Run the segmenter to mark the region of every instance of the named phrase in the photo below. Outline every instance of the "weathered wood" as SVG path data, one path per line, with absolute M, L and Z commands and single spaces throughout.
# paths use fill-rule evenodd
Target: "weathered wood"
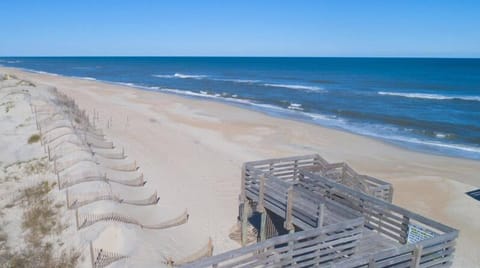
M 317 227 L 320 228 L 322 227 L 324 223 L 325 209 L 325 205 L 326 204 L 323 203 L 319 204 L 317 215 L 318 219 L 317 220 Z
M 293 230 L 294 228 L 293 224 L 292 223 L 292 213 L 294 194 L 293 187 L 290 187 L 287 194 L 287 201 L 285 213 L 286 213 L 285 218 L 284 228 L 288 230 Z
M 245 246 L 247 243 L 247 237 L 248 229 L 247 231 L 248 225 L 249 210 L 250 206 L 249 201 L 245 198 L 244 202 L 240 205 L 242 205 L 241 232 L 241 242 L 242 246 Z

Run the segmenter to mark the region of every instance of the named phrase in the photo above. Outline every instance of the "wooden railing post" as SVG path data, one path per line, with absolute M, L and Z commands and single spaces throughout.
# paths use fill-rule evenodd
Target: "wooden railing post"
M 287 203 L 285 220 L 284 224 L 284 228 L 288 230 L 290 234 L 294 234 L 295 230 L 292 220 L 293 221 L 292 211 L 293 209 L 293 202 L 294 196 L 293 185 L 288 188 L 287 195 Z M 294 242 L 293 240 L 289 240 L 288 245 L 288 250 L 289 258 L 291 262 L 289 265 L 294 266 L 293 258 Z
M 401 229 L 404 233 L 404 235 L 402 237 L 404 241 L 400 241 L 404 244 L 406 244 L 408 241 L 409 226 L 410 222 L 410 218 L 406 216 L 403 216 L 402 224 Z
M 296 181 L 298 178 L 297 179 L 298 175 L 298 160 L 296 160 L 294 161 L 294 165 L 293 170 L 294 168 L 293 177 L 293 181 Z
M 241 205 L 242 207 L 241 229 L 241 242 L 242 246 L 245 246 L 247 244 L 248 224 L 248 217 L 250 204 L 248 199 L 245 199 Z
M 244 164 L 242 165 L 241 176 L 241 186 L 240 201 L 243 202 L 246 200 L 246 168 L 246 164 Z
M 325 205 L 324 203 L 320 203 L 318 207 L 317 216 L 317 228 L 321 228 L 323 226 L 325 210 Z
M 260 241 L 264 241 L 266 238 L 266 213 L 264 205 L 265 191 L 265 175 L 262 174 L 259 179 L 260 179 L 259 197 L 257 205 L 257 210 L 260 214 L 261 212 L 260 232 Z
M 291 186 L 288 188 L 287 195 L 286 213 L 285 217 L 284 228 L 290 231 L 294 230 L 294 227 L 292 221 L 293 199 L 294 197 L 293 186 Z
M 423 248 L 421 245 L 417 245 L 413 252 L 412 266 L 410 267 L 415 268 L 420 267 L 420 262 L 423 249 Z

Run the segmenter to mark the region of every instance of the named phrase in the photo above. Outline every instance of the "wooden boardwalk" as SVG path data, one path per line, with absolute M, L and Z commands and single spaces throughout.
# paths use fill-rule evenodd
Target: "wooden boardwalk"
M 378 179 L 357 173 L 345 163 L 330 164 L 318 155 L 303 156 L 250 162 L 245 164 L 242 173 L 242 186 L 240 198 L 240 213 L 242 243 L 244 247 L 192 263 L 185 267 L 281 267 L 286 266 L 305 267 L 447 267 L 451 265 L 458 231 L 454 229 L 392 204 L 393 188 L 390 184 Z M 258 242 L 246 246 L 249 218 L 254 212 L 261 214 Z M 281 229 L 274 223 L 279 220 L 284 222 Z M 416 235 L 415 239 L 411 239 L 413 231 Z

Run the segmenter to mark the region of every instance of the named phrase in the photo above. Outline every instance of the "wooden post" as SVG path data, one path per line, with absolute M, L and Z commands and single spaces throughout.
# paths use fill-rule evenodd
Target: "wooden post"
M 294 163 L 293 177 L 293 181 L 297 180 L 298 172 L 298 160 L 295 160 Z
M 413 254 L 412 265 L 411 267 L 415 268 L 420 267 L 420 262 L 423 249 L 424 248 L 420 245 L 417 245 L 415 249 L 414 250 Z
M 260 241 L 264 241 L 266 238 L 266 213 L 264 205 L 265 187 L 265 175 L 262 174 L 260 177 L 259 200 L 258 198 L 257 209 L 257 211 L 261 213 L 260 232 Z
M 244 202 L 246 199 L 246 165 L 244 164 L 242 165 L 241 176 L 241 189 L 240 198 L 241 202 Z M 122 151 L 123 153 L 123 150 Z
M 75 211 L 75 215 L 76 221 L 77 230 L 79 230 L 79 222 L 78 207 Z
M 292 222 L 293 221 L 292 217 L 293 203 L 294 194 L 293 189 L 293 185 L 288 188 L 287 195 L 286 215 L 285 217 L 284 228 L 288 230 L 289 230 L 289 234 L 292 234 L 296 231 Z M 288 249 L 290 257 L 289 258 L 291 262 L 290 265 L 295 266 L 295 263 L 293 263 L 293 259 L 294 241 L 290 240 L 289 239 L 288 245 Z
M 286 213 L 285 217 L 284 228 L 290 231 L 290 233 L 292 233 L 291 231 L 294 230 L 294 227 L 292 223 L 292 216 L 293 202 L 294 194 L 293 190 L 293 186 L 290 186 L 287 193 L 287 202 Z
M 368 268 L 375 268 L 376 266 L 375 258 L 374 257 L 370 257 L 369 259 Z
M 243 206 L 242 209 L 241 229 L 241 242 L 242 246 L 245 246 L 247 243 L 248 221 L 249 207 L 250 205 L 248 200 L 246 198 L 241 205 Z
M 91 240 L 89 244 L 90 248 L 90 253 L 92 268 L 95 268 L 96 267 L 95 262 L 95 257 L 94 255 L 93 244 Z
M 60 184 L 60 178 L 58 173 L 56 173 L 58 186 L 58 189 L 61 190 L 62 188 Z
M 66 192 L 67 209 L 68 208 L 70 208 L 69 196 L 69 192 L 67 187 Z
M 40 130 L 38 121 L 37 116 L 37 110 L 35 105 L 34 108 L 34 112 L 36 124 L 37 130 Z
M 320 203 L 322 204 L 319 204 L 317 214 L 317 228 L 322 228 L 324 220 L 325 208 L 325 207 L 324 203 Z
M 404 238 L 402 235 L 402 237 L 404 241 L 400 241 L 404 244 L 406 244 L 408 239 L 409 228 L 410 218 L 406 216 L 403 216 L 402 224 L 401 229 L 404 233 Z
M 53 160 L 51 158 L 50 146 L 48 145 L 47 145 L 48 157 L 49 161 Z

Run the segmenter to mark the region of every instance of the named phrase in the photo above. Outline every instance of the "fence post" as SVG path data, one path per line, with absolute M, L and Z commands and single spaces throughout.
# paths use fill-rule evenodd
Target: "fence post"
M 75 216 L 76 222 L 77 230 L 79 230 L 79 222 L 78 207 L 75 211 Z
M 70 209 L 69 194 L 68 187 L 66 190 L 66 194 L 67 208 Z
M 96 265 L 95 264 L 94 255 L 93 244 L 91 240 L 89 243 L 90 251 L 90 253 L 92 268 L 95 268 Z

